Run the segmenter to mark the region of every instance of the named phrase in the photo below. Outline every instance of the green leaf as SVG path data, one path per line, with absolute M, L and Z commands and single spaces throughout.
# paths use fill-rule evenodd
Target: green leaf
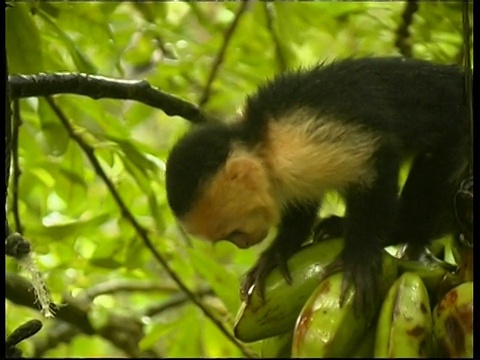
M 211 256 L 211 255 L 194 248 L 187 248 L 186 250 L 192 265 L 199 274 L 207 281 L 214 291 L 216 295 L 220 298 L 231 313 L 235 313 L 238 309 L 240 305 L 239 295 L 237 291 L 232 291 L 232 289 L 240 289 L 239 277 L 235 276 L 225 269 L 225 266 L 222 266 L 219 261 Z
M 95 232 L 96 228 L 111 219 L 112 213 L 101 213 L 103 214 L 94 215 L 87 219 L 73 219 L 55 225 L 30 227 L 30 231 L 35 234 L 41 236 L 47 236 L 51 237 L 52 241 L 60 241 L 64 238 L 82 234 L 86 234 L 90 231 Z
M 59 167 L 59 173 L 65 177 L 71 184 L 75 184 L 80 186 L 86 190 L 88 186 L 86 182 L 83 177 L 78 174 L 77 172 L 73 171 L 69 168 L 65 167 L 61 167 L 60 169 Z
M 150 194 L 152 190 L 151 189 L 150 180 L 147 176 L 142 168 L 137 166 L 127 157 L 123 154 L 119 154 L 119 156 L 122 161 L 126 171 L 131 175 L 133 179 L 143 192 L 147 194 Z
M 104 241 L 97 244 L 95 250 L 89 260 L 92 265 L 108 269 L 116 269 L 122 266 L 124 262 L 124 257 L 125 243 L 118 241 Z
M 163 338 L 171 335 L 179 331 L 178 323 L 167 323 L 161 322 L 163 323 L 157 323 L 152 325 L 148 330 L 145 336 L 140 340 L 139 346 L 141 350 L 146 350 L 152 348 Z
M 84 52 L 78 48 L 75 42 L 71 39 L 69 35 L 60 28 L 51 18 L 47 13 L 39 9 L 38 14 L 47 24 L 49 24 L 54 31 L 62 41 L 65 45 L 69 52 L 77 68 L 77 70 L 83 73 L 96 74 L 97 70 L 95 66 L 88 58 Z
M 127 269 L 131 270 L 135 270 L 143 267 L 151 258 L 151 254 L 146 248 L 144 243 L 136 233 L 126 244 L 124 265 Z
M 29 6 L 24 3 L 15 2 L 12 7 L 6 9 L 5 24 L 6 37 L 5 37 L 7 52 L 9 72 L 13 74 L 19 73 L 30 74 L 41 72 L 43 69 L 42 40 L 37 27 L 33 20 L 33 16 L 29 13 Z
M 90 259 L 89 263 L 94 266 L 107 269 L 115 269 L 119 268 L 122 264 L 122 262 L 115 259 L 110 256 L 103 256 L 103 257 L 95 255 L 95 256 Z
M 156 171 L 157 169 L 156 165 L 152 161 L 146 157 L 144 153 L 138 150 L 136 146 L 129 140 L 107 135 L 106 138 L 118 144 L 123 152 L 134 166 L 143 173 L 147 173 L 147 170 L 152 171 Z
M 191 306 L 183 308 L 183 315 L 178 325 L 184 330 L 177 332 L 168 350 L 168 357 L 172 357 L 174 358 L 184 356 L 191 356 L 194 354 L 201 354 L 199 338 L 201 333 L 199 317 L 199 310 Z M 185 328 L 187 330 L 188 336 L 185 336 Z
M 163 213 L 166 209 L 165 205 L 161 207 L 158 203 L 156 195 L 153 192 L 148 195 L 148 202 L 150 211 L 156 226 L 156 231 L 159 233 L 163 233 L 165 230 L 165 222 L 163 217 Z
M 13 8 L 6 9 L 6 49 L 11 73 L 47 73 L 52 71 L 91 72 L 119 79 L 143 79 L 169 93 L 195 103 L 201 95 L 228 28 L 239 7 L 240 3 L 178 2 L 147 2 L 9 1 Z M 18 211 L 25 235 L 34 249 L 33 256 L 54 300 L 61 301 L 63 292 L 78 293 L 104 282 L 108 284 L 138 279 L 172 287 L 172 281 L 121 212 L 111 193 L 77 144 L 68 139 L 57 118 L 39 96 L 20 100 L 19 164 Z M 238 288 L 242 277 L 268 242 L 246 252 L 227 242 L 214 246 L 192 238 L 193 249 L 182 236 L 168 207 L 165 191 L 165 161 L 172 146 L 190 125 L 188 121 L 138 102 L 65 94 L 54 99 L 82 136 L 95 150 L 94 154 L 129 210 L 148 232 L 154 245 L 190 290 L 210 286 L 219 298 L 205 297 L 205 304 L 214 311 L 229 330 L 239 305 Z M 405 2 L 310 2 L 306 4 L 279 2 L 268 4 L 272 11 L 271 24 L 279 40 L 275 44 L 266 16 L 265 3 L 253 3 L 244 14 L 231 38 L 213 83 L 210 100 L 202 110 L 228 122 L 258 86 L 279 72 L 277 48 L 281 50 L 290 68 L 351 56 L 399 55 L 395 43 Z M 170 300 L 164 291 L 116 292 L 97 297 L 87 311 L 94 327 L 106 325 L 113 311 L 137 316 L 146 326 L 141 346 L 155 357 L 231 358 L 243 356 L 238 348 L 191 302 L 171 307 L 150 318 L 142 317 L 146 309 Z M 408 29 L 415 57 L 443 63 L 459 62 L 462 54 L 462 4 L 423 1 Z M 105 339 L 78 335 L 70 343 L 48 349 L 44 356 L 51 358 L 90 357 L 123 357 L 124 351 Z M 39 314 L 35 310 L 19 306 L 10 301 L 6 304 L 8 333 Z M 328 192 L 321 214 L 342 214 L 344 203 Z M 11 227 L 15 228 L 12 181 L 9 188 L 7 214 Z M 453 263 L 457 257 L 456 250 L 450 246 L 445 255 Z M 7 258 L 8 271 L 18 271 L 18 263 Z M 22 345 L 26 357 L 35 356 L 32 346 Z M 259 350 L 259 344 L 248 344 L 249 350 Z M 408 173 L 402 168 L 402 182 Z
M 132 5 L 134 5 L 135 9 L 140 12 L 145 20 L 149 22 L 155 22 L 155 20 L 165 20 L 168 10 L 166 7 L 168 4 L 161 2 L 136 2 Z
M 68 146 L 70 138 L 68 133 L 45 99 L 39 98 L 38 113 L 40 121 L 44 144 L 46 145 L 46 151 L 49 155 L 56 156 L 60 156 L 64 154 Z

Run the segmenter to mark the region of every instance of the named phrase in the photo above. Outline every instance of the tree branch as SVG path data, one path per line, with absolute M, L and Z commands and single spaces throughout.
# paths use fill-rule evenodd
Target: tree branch
M 99 335 L 110 342 L 131 357 L 150 357 L 152 352 L 141 352 L 138 348 L 138 343 L 143 336 L 143 326 L 139 320 L 133 317 L 128 317 L 110 313 L 106 322 L 102 327 L 96 330 L 91 323 L 88 317 L 88 312 L 90 308 L 91 302 L 84 301 L 79 297 L 74 298 L 69 296 L 63 296 L 62 305 L 58 307 L 54 321 L 61 320 L 69 324 L 86 335 Z M 32 285 L 29 281 L 14 273 L 7 272 L 5 277 L 6 291 L 6 298 L 16 304 L 39 310 L 35 303 L 35 298 Z M 75 334 L 75 331 L 71 330 L 69 334 Z
M 48 350 L 53 349 L 62 343 L 68 344 L 77 336 L 82 333 L 78 328 L 68 323 L 58 319 L 56 319 L 54 323 L 48 330 L 46 333 L 47 336 L 36 338 L 32 341 L 34 348 L 32 358 L 42 358 Z
M 184 304 L 189 301 L 188 295 L 187 297 L 185 293 L 179 293 L 174 295 L 168 300 L 159 304 L 156 304 L 148 308 L 144 311 L 145 315 L 151 317 L 155 316 L 167 310 Z M 209 288 L 201 289 L 196 292 L 196 296 L 202 297 L 210 295 L 214 295 L 213 290 Z
M 226 337 L 247 357 L 253 357 L 253 355 L 228 331 L 220 320 L 216 318 L 214 314 L 209 309 L 205 307 L 201 300 L 187 287 L 183 281 L 170 266 L 167 261 L 156 249 L 149 237 L 147 231 L 135 218 L 128 208 L 113 184 L 104 171 L 94 153 L 94 149 L 76 132 L 70 122 L 66 117 L 61 110 L 50 97 L 46 97 L 46 100 L 61 122 L 63 124 L 69 135 L 83 151 L 89 160 L 98 176 L 100 177 L 107 187 L 121 211 L 122 216 L 130 223 L 154 257 L 177 285 L 204 314 L 209 319 L 213 322 Z
M 34 319 L 28 321 L 17 328 L 6 338 L 5 345 L 5 358 L 21 358 L 22 352 L 16 345 L 20 342 L 34 335 L 42 328 L 43 324 L 38 320 Z
M 199 101 L 199 106 L 203 107 L 210 98 L 211 90 L 212 85 L 214 80 L 225 57 L 226 51 L 235 31 L 237 28 L 240 20 L 249 5 L 249 0 L 243 0 L 234 18 L 229 27 L 225 32 L 223 42 L 215 58 L 204 89 Z
M 42 357 L 47 351 L 56 347 L 61 343 L 69 343 L 81 332 L 78 328 L 71 324 L 55 318 L 55 324 L 48 330 L 47 336 L 33 340 L 35 350 L 33 356 L 37 358 Z M 169 300 L 152 306 L 143 311 L 144 315 L 150 317 L 156 316 L 161 312 L 168 310 L 175 307 L 183 305 L 190 300 L 183 292 L 178 292 L 178 288 L 173 288 L 167 287 L 165 290 L 169 291 L 174 290 L 176 291 Z M 101 295 L 100 290 L 105 284 L 105 291 L 109 288 L 113 289 L 113 282 L 105 282 L 107 283 L 96 285 L 77 296 L 84 298 L 86 296 L 93 300 L 92 294 Z M 145 285 L 150 284 L 140 282 L 130 281 L 130 284 L 125 283 L 122 285 L 127 285 L 125 291 L 147 291 L 154 290 Z M 195 292 L 201 297 L 214 294 L 211 289 L 202 289 Z M 108 332 L 104 326 L 102 333 L 104 338 L 109 339 Z M 123 287 L 120 282 L 116 290 L 120 291 Z M 159 354 L 154 354 L 157 358 Z M 107 284 L 112 283 L 111 286 Z
M 152 357 L 152 351 L 139 352 L 138 343 L 143 336 L 143 325 L 137 317 L 127 317 L 114 313 L 110 313 L 105 324 L 96 331 L 88 318 L 94 296 L 102 295 L 100 289 L 113 290 L 113 282 L 106 282 L 100 286 L 95 285 L 74 298 L 65 295 L 54 319 L 55 323 L 49 331 L 47 336 L 34 341 L 35 347 L 35 356 L 38 357 L 63 342 L 69 342 L 80 333 L 91 335 L 99 335 L 132 357 Z M 21 276 L 7 271 L 5 278 L 6 288 L 6 298 L 15 304 L 39 310 L 35 303 L 35 297 L 32 291 L 33 287 L 31 283 Z M 171 299 L 158 305 L 147 308 L 144 312 L 145 316 L 154 316 L 163 311 L 186 303 L 190 299 L 183 293 L 175 293 Z M 124 289 L 132 291 L 146 291 L 153 290 L 154 284 L 150 283 L 130 281 L 130 282 L 119 282 L 116 290 Z M 207 288 L 194 292 L 197 296 L 202 297 L 213 294 L 212 290 Z M 15 335 L 11 340 L 9 344 L 19 337 Z M 164 288 L 168 291 L 173 291 L 171 287 Z
M 33 285 L 28 280 L 14 273 L 6 272 L 5 277 L 5 286 L 6 298 L 16 304 L 28 307 L 36 310 L 40 310 L 36 304 L 36 300 Z M 95 330 L 91 324 L 84 309 L 85 305 L 80 305 L 78 301 L 76 302 L 72 301 L 72 299 L 65 299 L 66 304 L 59 307 L 56 313 L 56 318 L 66 321 L 74 325 L 84 333 L 90 335 L 94 334 Z
M 93 99 L 108 98 L 138 101 L 145 104 L 162 110 L 168 115 L 173 116 L 175 115 L 180 116 L 194 123 L 203 123 L 209 121 L 208 117 L 195 105 L 172 95 L 164 92 L 158 88 L 151 85 L 146 80 L 124 80 L 86 74 L 58 73 L 52 73 L 50 74 L 26 75 L 10 75 L 8 78 L 11 89 L 11 94 L 12 98 L 20 98 L 36 96 L 48 96 L 58 94 L 72 94 L 88 96 Z

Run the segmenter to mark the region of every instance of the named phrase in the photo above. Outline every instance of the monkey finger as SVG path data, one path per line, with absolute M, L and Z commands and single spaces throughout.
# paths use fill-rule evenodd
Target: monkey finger
M 277 252 L 276 255 L 276 261 L 280 271 L 283 277 L 288 284 L 292 284 L 292 278 L 289 270 L 287 261 L 285 257 L 282 253 Z
M 346 273 L 345 273 L 342 280 L 340 297 L 339 301 L 340 305 L 340 307 L 343 307 L 344 304 L 346 299 L 346 295 L 348 290 L 352 284 L 352 282 L 350 278 L 348 277 Z
M 339 257 L 338 257 L 328 265 L 326 266 L 324 271 L 322 275 L 321 276 L 320 281 L 324 280 L 328 277 L 343 270 L 343 260 Z
M 378 286 L 378 279 L 379 269 L 374 265 L 362 268 L 358 267 L 353 273 L 352 277 L 356 292 L 355 299 L 354 309 L 357 316 L 366 311 L 370 311 L 369 307 L 375 306 L 379 297 Z
M 240 289 L 240 297 L 242 301 L 247 301 L 254 289 L 256 285 L 256 274 L 255 276 L 256 267 L 255 267 L 248 272 L 242 282 Z
M 330 217 L 323 219 L 314 227 L 313 232 L 313 242 L 320 242 L 328 239 L 340 237 L 343 235 L 345 225 L 344 222 L 344 218 L 337 216 L 332 215 Z
M 242 301 L 247 301 L 253 292 L 254 288 L 257 288 L 257 292 L 261 304 L 265 303 L 264 302 L 264 294 L 265 278 L 269 271 L 273 268 L 272 263 L 269 257 L 261 257 L 258 262 L 247 274 L 241 285 L 240 294 Z
M 262 305 L 264 301 L 264 295 L 261 286 L 258 281 L 254 275 L 249 274 L 242 284 L 240 292 L 240 297 L 242 301 L 247 302 L 249 301 L 250 297 L 254 290 L 254 289 L 258 287 L 257 294 L 258 292 L 260 304 L 261 303 Z

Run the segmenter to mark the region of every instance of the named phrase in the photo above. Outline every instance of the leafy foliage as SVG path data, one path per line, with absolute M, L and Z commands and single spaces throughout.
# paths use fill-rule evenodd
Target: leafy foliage
M 203 111 L 226 121 L 233 116 L 247 94 L 268 77 L 283 70 L 348 56 L 375 55 L 400 55 L 395 43 L 405 4 L 398 2 L 368 2 L 252 3 L 245 6 L 240 3 L 154 2 L 14 2 L 6 11 L 6 46 L 10 74 L 36 74 L 42 72 L 86 73 L 130 80 L 144 79 L 166 92 L 196 104 L 202 100 Z M 197 306 L 187 301 L 142 241 L 138 233 L 125 218 L 105 184 L 45 99 L 33 97 L 19 100 L 19 173 L 13 173 L 10 179 L 7 215 L 12 230 L 20 230 L 33 246 L 35 260 L 55 301 L 61 303 L 70 298 L 82 300 L 95 333 L 87 334 L 73 322 L 46 319 L 41 333 L 20 345 L 26 355 L 57 357 L 120 357 L 124 356 L 199 357 L 237 357 L 246 355 L 212 323 Z M 166 203 L 164 184 L 165 159 L 170 147 L 188 127 L 188 121 L 136 102 L 107 99 L 96 100 L 75 95 L 60 95 L 53 99 L 86 143 L 95 150 L 94 155 L 135 218 L 147 231 L 155 246 L 191 290 L 211 289 L 201 300 L 230 330 L 241 301 L 238 296 L 240 277 L 254 261 L 260 249 L 241 251 L 228 244 L 208 245 L 194 239 L 190 241 L 179 231 Z M 424 2 L 414 15 L 408 40 L 414 57 L 449 63 L 462 63 L 462 20 L 460 3 Z M 7 334 L 30 318 L 41 318 L 38 312 L 7 300 Z M 14 260 L 7 259 L 6 270 L 26 276 Z M 257 353 L 259 344 L 250 344 L 244 348 Z M 124 337 L 113 338 L 113 334 L 120 328 Z M 207 82 L 212 73 L 213 79 L 209 92 Z M 222 57 L 218 54 L 223 45 L 226 49 Z M 328 209 L 338 211 L 337 203 Z M 22 223 L 15 220 L 15 212 Z

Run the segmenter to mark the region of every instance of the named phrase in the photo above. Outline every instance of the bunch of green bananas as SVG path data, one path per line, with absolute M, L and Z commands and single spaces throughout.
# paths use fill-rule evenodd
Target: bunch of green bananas
M 339 302 L 343 273 L 337 273 L 319 282 L 327 265 L 337 257 L 343 247 L 343 239 L 330 239 L 307 246 L 290 258 L 288 264 L 293 281 L 291 285 L 286 283 L 278 269 L 273 269 L 266 279 L 264 302 L 262 303 L 255 289 L 248 302 L 243 303 L 237 318 L 234 331 L 237 338 L 245 342 L 262 341 L 262 357 L 381 357 L 473 357 L 473 281 L 467 281 L 452 289 L 442 297 L 438 295 L 439 284 L 448 271 L 439 266 L 428 266 L 400 260 L 385 251 L 382 270 L 382 302 L 376 305 L 379 311 L 366 312 L 356 315 L 353 309 L 355 290 L 351 287 L 341 308 Z

